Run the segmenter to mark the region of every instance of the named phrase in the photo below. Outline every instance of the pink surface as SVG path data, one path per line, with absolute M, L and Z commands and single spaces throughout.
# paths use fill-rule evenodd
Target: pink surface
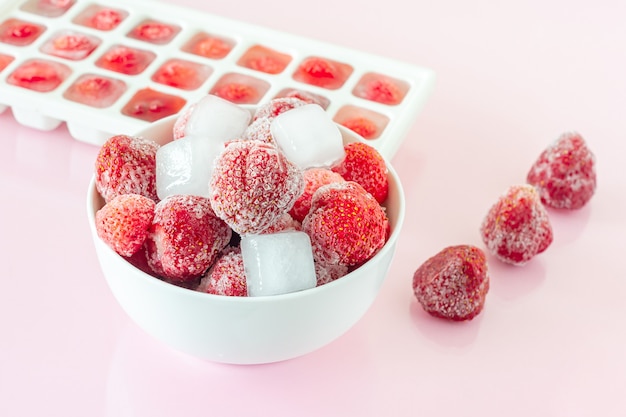
M 184 6 L 433 68 L 438 76 L 436 88 L 393 161 L 405 187 L 408 214 L 387 281 L 371 310 L 351 331 L 333 343 L 305 357 L 273 365 L 243 367 L 212 364 L 179 354 L 148 337 L 125 316 L 109 292 L 98 266 L 86 221 L 84 199 L 97 148 L 72 140 L 64 126 L 47 133 L 17 125 L 9 110 L 1 114 L 0 193 L 3 202 L 0 226 L 0 416 L 144 416 L 257 415 L 260 409 L 277 416 L 404 416 L 423 415 L 590 416 L 626 414 L 626 269 L 623 262 L 626 227 L 626 173 L 622 159 L 626 151 L 626 32 L 623 25 L 626 4 L 615 1 L 531 1 L 513 7 L 490 1 L 411 2 L 387 0 L 384 9 L 355 2 L 319 1 L 296 19 L 290 2 L 211 2 L 176 0 Z M 450 323 L 427 316 L 416 302 L 411 291 L 411 276 L 420 263 L 447 245 L 467 243 L 483 247 L 477 230 L 488 208 L 509 185 L 521 182 L 540 151 L 566 130 L 578 130 L 597 156 L 599 188 L 589 205 L 576 212 L 549 211 L 556 239 L 548 250 L 523 267 L 506 266 L 490 257 L 491 287 L 483 313 L 469 323 Z

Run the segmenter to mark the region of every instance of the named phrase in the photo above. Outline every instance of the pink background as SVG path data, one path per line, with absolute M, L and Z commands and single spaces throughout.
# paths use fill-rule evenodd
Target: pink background
M 249 415 L 302 416 L 460 416 L 611 416 L 626 415 L 626 278 L 624 237 L 626 232 L 626 54 L 625 3 L 621 1 L 529 1 L 519 4 L 482 0 L 342 2 L 336 0 L 255 2 L 176 0 L 179 5 L 432 68 L 438 74 L 436 88 L 392 162 L 404 183 L 408 214 L 389 275 L 374 306 L 352 330 L 333 343 L 305 357 L 271 365 L 242 367 L 203 362 L 176 352 L 147 336 L 126 317 L 109 292 L 96 260 L 85 216 L 85 195 L 97 148 L 71 139 L 65 126 L 46 133 L 18 125 L 8 110 L 0 115 L 0 196 L 0 416 L 164 416 Z M 411 277 L 418 265 L 447 245 L 466 243 L 483 247 L 477 230 L 488 208 L 509 185 L 522 182 L 538 153 L 564 131 L 578 130 L 598 157 L 598 190 L 589 205 L 576 212 L 549 211 L 556 239 L 549 249 L 523 267 L 509 267 L 490 257 L 491 287 L 484 312 L 471 322 L 453 324 L 427 316 L 416 302 L 411 291 Z

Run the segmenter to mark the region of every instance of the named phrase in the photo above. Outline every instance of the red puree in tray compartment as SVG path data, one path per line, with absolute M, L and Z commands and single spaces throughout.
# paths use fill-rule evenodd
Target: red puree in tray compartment
M 10 84 L 40 92 L 48 92 L 53 90 L 66 79 L 71 72 L 70 68 L 62 64 L 56 62 L 39 59 L 32 59 L 23 63 L 10 74 L 7 81 Z
M 260 45 L 256 45 L 249 48 L 241 57 L 237 62 L 238 65 L 259 71 L 271 74 L 276 74 L 280 73 L 284 70 L 291 60 L 291 56 Z
M 106 31 L 114 30 L 129 14 L 125 11 L 101 6 L 93 4 L 89 6 L 77 16 L 73 20 L 74 23 L 99 30 Z
M 210 93 L 237 104 L 254 104 L 258 103 L 270 87 L 269 83 L 256 78 L 241 74 L 233 73 L 229 73 L 220 78 L 210 91 Z
M 329 89 L 337 89 L 341 87 L 352 73 L 353 69 L 351 65 L 319 57 L 309 57 L 302 61 L 293 75 L 294 79 L 301 82 Z
M 123 108 L 121 112 L 125 115 L 146 121 L 153 122 L 167 116 L 178 113 L 186 103 L 186 100 L 180 97 L 163 93 L 149 88 L 145 88 L 137 92 Z
M 82 60 L 91 54 L 101 42 L 98 38 L 73 31 L 65 30 L 57 33 L 40 48 L 41 51 L 47 54 L 71 60 Z
M 148 19 L 142 22 L 130 31 L 126 36 L 143 41 L 156 44 L 165 44 L 170 42 L 177 34 L 182 29 L 178 26 Z
M 128 47 L 121 45 L 116 45 L 111 47 L 108 51 L 97 60 L 95 64 L 96 66 L 120 73 L 131 75 L 136 75 L 144 71 L 147 66 L 155 59 L 156 55 L 153 52 Z
M 8 19 L 0 25 L 0 42 L 1 42 L 17 46 L 25 46 L 29 45 L 37 39 L 46 29 L 46 27 L 42 25 L 17 19 Z
M 0 71 L 4 70 L 14 59 L 15 58 L 9 55 L 1 54 L 0 55 Z
M 366 73 L 359 81 L 352 92 L 355 96 L 388 105 L 397 105 L 402 101 L 409 89 L 409 84 L 403 81 L 383 75 L 375 73 Z
M 73 6 L 76 0 L 30 0 L 21 5 L 21 10 L 47 17 L 58 17 L 62 15 Z
M 123 81 L 94 74 L 84 74 L 77 79 L 64 93 L 64 97 L 70 100 L 98 108 L 103 108 L 111 106 L 126 90 L 126 85 Z
M 389 118 L 382 114 L 356 106 L 346 105 L 339 109 L 333 119 L 336 122 L 360 135 L 366 139 L 376 139 L 381 135 L 389 122 Z
M 193 90 L 200 87 L 212 72 L 210 67 L 192 62 L 179 59 L 170 59 L 161 66 L 152 76 L 152 80 L 156 82 L 185 90 Z
M 195 35 L 181 49 L 186 52 L 213 59 L 221 59 L 228 55 L 236 43 L 231 40 L 215 36 L 202 32 Z

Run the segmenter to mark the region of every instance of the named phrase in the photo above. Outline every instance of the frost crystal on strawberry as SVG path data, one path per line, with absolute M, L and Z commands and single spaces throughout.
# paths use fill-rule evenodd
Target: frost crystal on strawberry
M 95 217 L 97 235 L 116 252 L 122 256 L 129 257 L 135 254 L 143 245 L 148 234 L 148 230 L 154 217 L 155 202 L 147 197 L 135 194 L 124 194 L 114 198 L 97 211 Z
M 185 284 L 192 282 L 204 274 L 217 258 L 220 251 L 228 245 L 233 231 L 220 219 L 214 213 L 208 199 L 202 197 L 186 195 L 175 195 L 166 198 L 158 203 L 155 208 L 155 215 L 145 244 L 147 261 L 151 268 L 159 275 L 173 282 Z
M 233 296 L 238 296 L 243 297 L 247 296 L 247 287 L 243 259 L 239 246 L 234 248 L 229 247 L 225 249 L 219 258 L 210 269 L 204 278 L 203 277 L 197 290 L 201 292 L 218 295 Z
M 307 102 L 299 98 L 293 97 L 282 97 L 273 99 L 262 105 L 258 108 L 254 115 L 253 120 L 256 120 L 260 118 L 267 118 L 271 119 L 286 111 L 308 104 Z
M 240 234 L 253 234 L 260 233 L 270 226 L 291 209 L 294 203 L 303 191 L 304 183 L 302 171 L 285 157 L 277 148 L 264 142 L 236 140 L 229 143 L 216 161 L 210 184 L 210 194 L 211 204 L 216 214 Z
M 388 222 L 385 212 L 375 199 L 358 183 L 347 181 L 323 186 L 317 190 L 313 197 L 311 208 L 303 222 L 303 229 L 310 237 L 315 261 L 324 264 L 340 264 L 348 266 L 358 266 L 365 262 L 381 249 L 386 242 Z
M 361 142 L 353 142 L 344 146 L 345 151 L 345 155 L 344 159 L 332 167 L 333 171 L 341 175 L 345 180 L 357 182 L 361 185 L 381 204 L 387 197 L 389 185 L 387 175 L 388 171 L 385 161 L 378 151 L 373 147 Z
M 344 178 L 340 175 L 326 168 L 312 168 L 304 171 L 304 189 L 302 194 L 296 201 L 290 212 L 291 216 L 297 221 L 302 222 L 309 211 L 311 206 L 311 202 L 313 195 L 321 186 L 336 182 L 343 182 Z
M 315 261 L 315 269 L 317 281 L 317 287 L 328 283 L 340 278 L 344 276 L 349 272 L 349 268 L 345 265 L 339 264 L 323 264 Z
M 483 221 L 480 230 L 481 236 L 489 251 L 502 261 L 516 265 L 523 265 L 536 255 L 546 250 L 553 240 L 553 234 L 547 211 L 542 204 L 535 188 L 529 184 L 511 186 L 490 209 Z
M 459 245 L 445 248 L 422 264 L 414 273 L 412 286 L 415 296 L 426 312 L 434 316 L 455 321 L 470 320 L 482 311 L 487 293 L 489 289 L 489 278 L 486 257 L 482 250 L 470 245 Z
M 302 227 L 300 222 L 294 219 L 289 213 L 286 213 L 281 216 L 273 223 L 268 227 L 260 233 L 264 234 L 276 233 L 284 231 L 301 231 Z
M 270 128 L 272 119 L 268 117 L 262 117 L 255 120 L 247 127 L 242 136 L 242 139 L 247 140 L 255 140 L 273 144 L 275 144 L 274 138 L 271 134 L 271 130 Z
M 536 188 L 543 203 L 551 208 L 576 209 L 583 207 L 592 197 L 596 188 L 596 177 L 595 156 L 587 146 L 581 135 L 577 133 L 564 133 L 555 142 L 542 152 L 527 174 L 527 182 Z
M 185 137 L 187 124 L 195 108 L 195 104 L 190 106 L 181 112 L 176 119 L 173 128 L 173 140 L 177 140 Z
M 156 153 L 159 147 L 157 143 L 149 139 L 122 135 L 117 135 L 108 139 L 100 149 L 96 159 L 95 168 L 95 182 L 97 190 L 106 202 L 121 194 L 139 194 L 158 202 L 158 197 L 156 191 Z

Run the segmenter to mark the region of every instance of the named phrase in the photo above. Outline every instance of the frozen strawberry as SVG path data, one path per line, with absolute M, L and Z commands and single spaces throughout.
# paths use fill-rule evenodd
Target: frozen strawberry
M 247 296 L 247 286 L 243 260 L 240 248 L 235 248 L 227 247 L 208 272 L 202 279 L 197 289 L 198 291 L 216 295 L 233 296 L 238 296 L 243 297 Z
M 288 230 L 297 231 L 301 231 L 302 229 L 301 222 L 294 219 L 289 213 L 285 213 L 280 217 L 273 223 L 268 227 L 261 232 L 263 234 L 277 233 L 283 231 L 290 231 Z
M 596 188 L 596 175 L 595 156 L 587 146 L 581 135 L 577 133 L 565 133 L 546 149 L 540 155 L 527 174 L 527 182 L 536 188 L 543 203 L 551 208 L 576 209 L 583 207 L 593 196 Z
M 136 194 L 124 194 L 114 198 L 95 213 L 97 235 L 116 252 L 122 256 L 129 257 L 135 254 L 143 245 L 148 234 L 148 230 L 154 217 L 155 202 L 149 198 Z
M 321 186 L 336 182 L 343 182 L 344 180 L 342 176 L 326 168 L 312 168 L 304 171 L 304 190 L 300 197 L 296 201 L 290 212 L 291 216 L 298 221 L 302 222 L 309 211 L 311 206 L 311 202 L 313 195 Z
M 208 199 L 202 197 L 187 195 L 175 195 L 162 200 L 156 205 L 154 218 L 145 244 L 147 261 L 151 268 L 159 275 L 173 282 L 186 284 L 195 280 L 205 273 L 217 258 L 220 251 L 226 247 L 231 237 L 231 229 L 215 215 Z
M 345 152 L 345 158 L 330 169 L 341 175 L 345 180 L 357 182 L 361 185 L 381 204 L 387 197 L 389 185 L 387 176 L 388 170 L 385 161 L 378 151 L 373 147 L 361 142 L 353 142 L 344 146 Z
M 296 97 L 285 97 L 281 98 L 277 98 L 273 99 L 266 103 L 260 106 L 257 110 L 254 115 L 253 120 L 266 117 L 271 119 L 286 111 L 287 111 L 304 105 L 308 103 Z
M 552 228 L 545 208 L 542 204 L 535 188 L 530 185 L 525 184 L 510 187 L 491 208 L 482 223 L 480 231 L 483 240 L 487 247 L 496 257 L 504 262 L 516 265 L 523 265 L 536 255 L 546 250 L 553 240 Z
M 488 269 L 485 255 L 483 251 L 476 247 L 468 245 L 460 245 L 445 248 L 422 264 L 414 273 L 412 287 L 417 300 L 428 313 L 434 316 L 455 321 L 471 320 L 482 311 L 489 288 L 489 280 Z
M 302 171 L 285 157 L 277 148 L 267 143 L 253 140 L 236 140 L 228 143 L 226 147 L 216 161 L 210 184 L 210 194 L 211 204 L 216 214 L 232 227 L 234 231 L 240 234 L 260 233 L 289 211 L 302 192 L 304 183 Z
M 330 265 L 317 262 L 315 262 L 315 268 L 317 280 L 317 287 L 328 283 L 340 278 L 344 276 L 349 272 L 349 268 L 345 265 L 339 264 Z
M 321 96 L 317 95 L 301 90 L 294 89 L 284 93 L 283 97 L 290 98 L 297 98 L 303 101 L 308 104 L 319 104 L 322 108 L 326 109 L 329 103 L 327 99 Z
M 156 153 L 159 147 L 157 143 L 149 139 L 122 135 L 117 135 L 108 139 L 100 149 L 95 164 L 95 181 L 96 187 L 101 196 L 108 202 L 118 195 L 125 194 L 139 194 L 158 202 L 156 190 Z
M 264 142 L 272 144 L 276 144 L 271 132 L 270 128 L 272 119 L 268 117 L 262 117 L 256 119 L 247 127 L 242 136 L 242 139 L 247 140 L 255 140 Z
M 177 117 L 173 127 L 173 140 L 177 140 L 185 137 L 187 124 L 192 113 L 195 107 L 195 104 L 188 107 L 180 113 Z
M 372 195 L 356 182 L 344 181 L 323 186 L 313 195 L 311 209 L 302 223 L 303 229 L 310 237 L 315 261 L 324 264 L 340 264 L 348 266 L 358 266 L 365 262 L 381 249 L 386 242 L 388 222 L 385 212 Z

